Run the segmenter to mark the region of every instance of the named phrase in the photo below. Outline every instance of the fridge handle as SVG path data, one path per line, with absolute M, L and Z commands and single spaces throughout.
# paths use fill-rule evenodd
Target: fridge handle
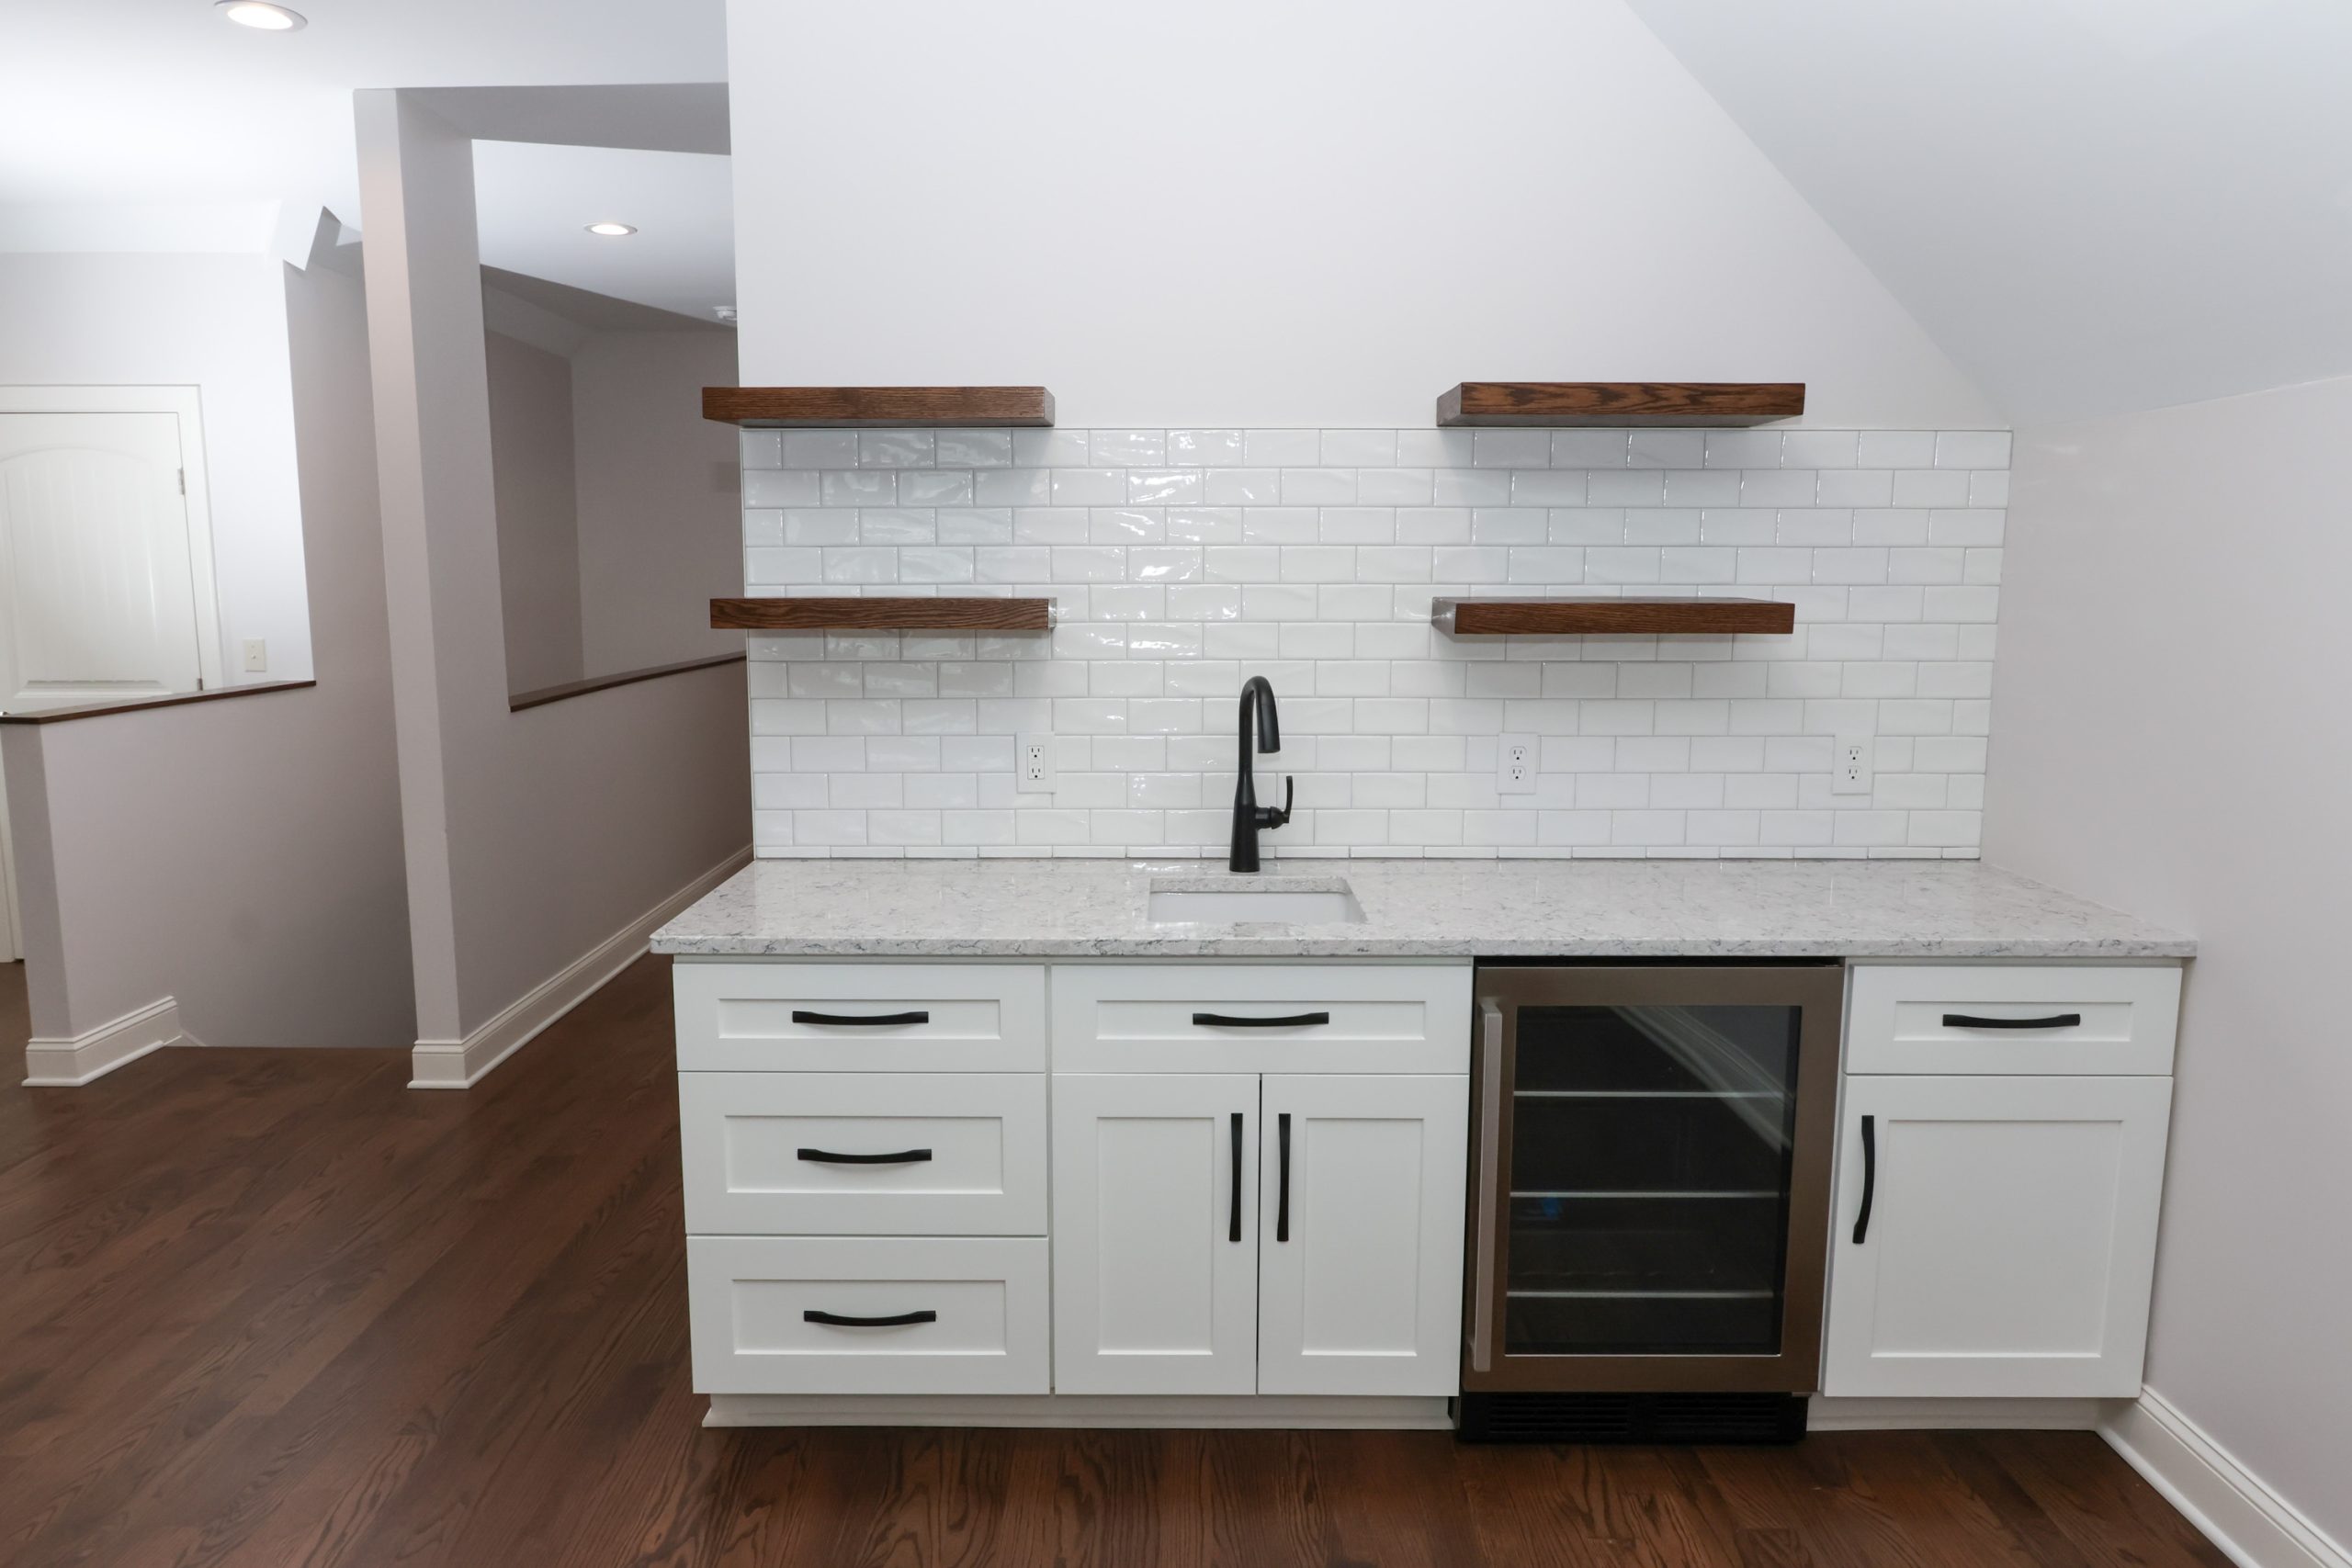
M 1478 1192 L 1474 1248 L 1474 1287 L 1471 1331 L 1471 1367 L 1478 1372 L 1490 1370 L 1492 1353 L 1490 1326 L 1498 1314 L 1495 1270 L 1500 1160 L 1498 1148 L 1503 1096 L 1502 1064 L 1503 1013 L 1498 999 L 1481 997 L 1478 1002 L 1480 1020 L 1476 1071 L 1480 1088 Z

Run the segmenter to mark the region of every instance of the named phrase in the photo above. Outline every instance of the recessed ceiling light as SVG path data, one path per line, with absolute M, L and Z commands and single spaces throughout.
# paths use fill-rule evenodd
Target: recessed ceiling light
M 588 232 L 605 237 L 619 237 L 632 234 L 638 231 L 634 226 L 614 221 L 607 220 L 592 223 L 585 226 Z
M 297 30 L 306 26 L 306 18 L 298 12 L 265 0 L 216 0 L 216 11 L 231 21 L 253 28 L 276 31 Z

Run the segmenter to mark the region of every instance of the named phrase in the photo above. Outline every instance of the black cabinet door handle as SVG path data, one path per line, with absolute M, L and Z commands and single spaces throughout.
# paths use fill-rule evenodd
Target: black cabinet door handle
M 1865 1242 L 1874 1200 L 1876 1157 L 1875 1153 L 1874 1116 L 1866 1114 L 1860 1118 L 1860 1134 L 1864 1163 L 1862 1193 L 1851 1241 L 1859 1246 Z
M 927 1162 L 933 1159 L 933 1151 L 928 1148 L 918 1148 L 892 1153 L 854 1154 L 803 1147 L 797 1150 L 797 1158 L 802 1161 L 842 1165 L 883 1165 Z
M 1285 1243 L 1289 1240 L 1291 1142 L 1291 1113 L 1284 1112 L 1278 1115 L 1278 1147 L 1279 1184 L 1276 1239 L 1278 1243 Z
M 1192 1014 L 1192 1022 L 1197 1026 L 1255 1028 L 1305 1027 L 1329 1024 L 1331 1015 L 1327 1011 L 1317 1011 L 1292 1015 L 1269 1017 L 1249 1017 L 1196 1011 Z
M 1228 1229 L 1228 1241 L 1235 1244 L 1240 1242 L 1242 1223 L 1241 1207 L 1243 1161 L 1243 1112 L 1233 1112 L 1230 1118 L 1230 1198 Z
M 789 1014 L 792 1022 L 833 1026 L 865 1026 L 868 1027 L 899 1026 L 927 1023 L 931 1016 L 928 1010 L 915 1010 L 887 1014 L 861 1015 L 842 1015 L 796 1009 Z
M 938 1314 L 935 1310 L 925 1309 L 891 1315 L 865 1316 L 842 1314 L 818 1310 L 804 1311 L 804 1322 L 847 1327 L 874 1327 L 907 1325 L 936 1322 Z
M 2039 1018 L 2009 1019 L 1948 1013 L 1942 1016 L 1942 1026 L 1948 1028 L 2028 1030 L 2053 1029 L 2078 1026 L 2084 1021 L 2080 1013 L 2065 1013 Z

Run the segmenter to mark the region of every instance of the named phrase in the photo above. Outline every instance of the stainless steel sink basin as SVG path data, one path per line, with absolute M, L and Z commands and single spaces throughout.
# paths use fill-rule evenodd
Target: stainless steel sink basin
M 1358 922 L 1364 919 L 1363 911 L 1345 880 L 1337 877 L 1173 877 L 1155 879 L 1148 895 L 1147 919 L 1156 923 L 1240 923 L 1318 924 Z

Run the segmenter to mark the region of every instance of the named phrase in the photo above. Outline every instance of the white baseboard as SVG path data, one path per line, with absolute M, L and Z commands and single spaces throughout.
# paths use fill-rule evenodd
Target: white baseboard
M 1926 1398 L 1907 1397 L 1838 1398 L 1815 1396 L 1807 1403 L 1808 1431 L 1859 1430 L 2097 1430 L 2118 1401 L 2071 1398 Z
M 69 1038 L 32 1039 L 26 1047 L 27 1087 L 76 1087 L 87 1084 L 133 1060 L 185 1039 L 175 998 L 166 997 L 79 1035 Z
M 2326 1535 L 2155 1391 L 2146 1389 L 2137 1401 L 2120 1404 L 2098 1428 L 2108 1443 L 2227 1556 L 2245 1568 L 2352 1568 L 2352 1552 Z
M 463 1089 L 472 1085 L 594 992 L 646 951 L 651 933 L 751 862 L 748 845 L 636 919 L 495 1015 L 462 1040 L 418 1040 L 412 1050 L 413 1089 Z
M 1067 1428 L 1401 1429 L 1448 1430 L 1453 1426 L 1446 1398 L 1390 1396 L 1164 1396 L 1002 1395 L 929 1396 L 723 1395 L 711 1395 L 706 1427 L 966 1427 Z

